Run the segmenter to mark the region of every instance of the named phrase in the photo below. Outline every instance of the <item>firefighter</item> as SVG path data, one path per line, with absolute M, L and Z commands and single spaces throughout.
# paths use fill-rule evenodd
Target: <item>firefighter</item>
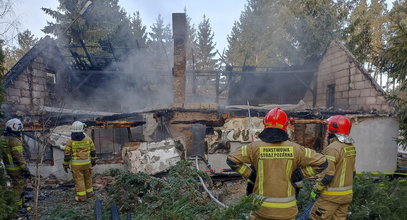
M 314 186 L 310 196 L 314 199 L 317 199 L 310 213 L 310 219 L 333 219 L 337 220 L 342 219 L 346 219 L 348 214 L 348 207 L 352 200 L 353 193 L 352 188 L 353 180 L 355 173 L 355 167 L 356 149 L 353 145 L 353 139 L 349 136 L 351 128 L 351 121 L 347 117 L 340 115 L 330 117 L 327 121 L 328 123 L 328 137 L 330 143 L 322 152 L 328 160 L 328 167 L 320 176 L 320 177 Z
M 94 195 L 92 183 L 92 168 L 95 164 L 96 160 L 96 153 L 94 144 L 91 138 L 86 136 L 84 133 L 84 125 L 81 121 L 76 121 L 72 124 L 71 133 L 71 139 L 66 144 L 64 160 L 63 166 L 66 173 L 68 173 L 69 165 L 71 169 L 75 184 L 76 192 L 75 201 L 84 201 L 88 198 Z
M 231 168 L 239 173 L 244 177 L 254 181 L 253 195 L 264 201 L 259 210 L 255 211 L 250 214 L 250 219 L 294 219 L 298 212 L 295 195 L 295 191 L 292 182 L 298 182 L 303 176 L 307 177 L 323 171 L 328 165 L 326 158 L 313 150 L 299 145 L 288 140 L 287 130 L 288 119 L 286 113 L 279 108 L 274 108 L 268 112 L 263 120 L 264 125 L 264 129 L 259 135 L 260 140 L 244 146 L 229 155 L 226 162 Z M 301 171 L 300 167 L 304 167 L 308 174 Z M 254 166 L 256 173 L 250 169 L 250 165 Z
M 13 190 L 18 197 L 16 204 L 17 208 L 24 212 L 23 204 L 24 202 L 24 190 L 26 186 L 28 179 L 31 179 L 31 175 L 26 163 L 23 152 L 24 150 L 22 140 L 23 123 L 17 118 L 14 118 L 7 121 L 6 124 L 4 133 L 0 141 L 0 145 L 2 156 L 2 160 L 5 167 L 7 173 L 11 180 Z

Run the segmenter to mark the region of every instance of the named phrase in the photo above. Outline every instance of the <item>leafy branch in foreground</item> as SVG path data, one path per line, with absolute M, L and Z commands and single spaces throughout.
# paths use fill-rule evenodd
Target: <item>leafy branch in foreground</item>
M 185 161 L 180 161 L 170 170 L 167 177 L 163 178 L 153 177 L 143 173 L 138 173 L 134 174 L 126 171 L 115 170 L 111 170 L 109 174 L 115 177 L 115 183 L 109 191 L 112 196 L 112 201 L 118 204 L 122 212 L 132 212 L 135 219 L 245 219 L 249 212 L 260 207 L 260 201 L 251 197 L 244 197 L 240 202 L 225 209 L 220 207 L 214 202 L 201 190 L 198 180 L 198 174 L 205 179 L 211 184 L 210 178 L 207 174 L 192 167 L 192 163 Z

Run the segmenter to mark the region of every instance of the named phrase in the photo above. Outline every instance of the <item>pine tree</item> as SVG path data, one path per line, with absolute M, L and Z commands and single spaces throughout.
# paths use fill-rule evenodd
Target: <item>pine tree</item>
M 347 16 L 347 8 L 352 7 L 351 1 L 315 0 L 249 0 L 239 19 L 235 24 L 231 34 L 228 37 L 229 46 L 227 54 L 228 60 L 236 65 L 274 66 L 285 65 L 301 65 L 307 60 L 314 59 L 321 56 L 326 47 L 331 40 L 341 36 L 342 26 Z
M 138 48 L 145 48 L 147 45 L 147 38 L 146 25 L 145 27 L 142 23 L 142 20 L 138 11 L 137 12 L 132 14 L 134 15 L 130 17 L 130 28 L 131 32 L 135 39 L 136 39 Z
M 196 53 L 196 29 L 194 24 L 192 24 L 192 18 L 188 16 L 186 8 L 184 9 L 184 13 L 186 13 L 187 28 L 186 41 L 186 56 L 187 68 L 192 69 L 192 67 L 194 60 L 194 53 Z
M 157 18 L 155 23 L 149 28 L 151 28 L 151 32 L 149 33 L 150 37 L 149 46 L 151 53 L 155 54 L 156 57 L 161 60 L 161 62 L 159 60 L 158 63 L 161 63 L 164 58 L 169 68 L 170 68 L 172 63 L 173 45 L 172 34 L 171 29 L 169 24 L 165 25 L 161 15 L 159 14 Z
M 38 39 L 34 37 L 34 35 L 29 30 L 25 30 L 25 31 L 18 34 L 17 37 L 18 41 L 18 45 L 10 48 L 10 47 L 5 49 L 4 52 L 5 56 L 4 63 L 5 72 L 6 72 L 11 69 L 18 60 L 22 57 L 37 43 Z
M 136 40 L 132 37 L 130 29 L 130 21 L 126 13 L 118 4 L 118 0 L 105 0 L 93 1 L 89 7 L 86 7 L 89 1 L 77 0 L 59 0 L 59 6 L 57 10 L 42 8 L 44 12 L 54 18 L 56 22 L 49 22 L 41 31 L 56 36 L 59 43 L 79 45 L 84 44 L 94 46 L 100 46 L 100 48 L 96 47 L 88 48 L 88 52 L 92 55 L 103 55 L 107 53 L 113 53 L 112 48 L 125 48 L 125 50 L 115 51 L 115 57 L 126 55 L 128 50 L 133 49 L 136 45 Z M 83 50 L 77 50 L 76 53 L 84 55 Z
M 217 45 L 213 42 L 214 34 L 212 30 L 209 22 L 209 18 L 207 18 L 204 14 L 202 22 L 199 24 L 198 29 L 197 39 L 196 60 L 196 69 L 199 70 L 212 70 L 216 68 L 218 60 L 216 59 L 215 58 L 216 52 L 214 51 L 215 49 L 215 45 Z
M 347 46 L 355 56 L 359 62 L 363 63 L 366 68 L 367 66 L 367 71 L 373 74 L 373 76 L 377 79 L 380 69 L 380 61 L 379 57 L 381 56 L 382 49 L 386 41 L 387 35 L 386 24 L 388 21 L 388 12 L 386 6 L 385 1 L 381 0 L 372 0 L 369 6 L 366 0 L 361 0 L 352 12 L 349 19 L 349 25 L 344 31 L 347 41 Z

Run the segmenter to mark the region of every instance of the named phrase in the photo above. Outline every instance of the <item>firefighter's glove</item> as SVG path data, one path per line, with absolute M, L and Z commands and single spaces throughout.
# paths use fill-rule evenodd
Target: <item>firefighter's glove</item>
M 313 199 L 311 200 L 315 200 L 319 197 L 319 193 L 316 192 L 312 190 L 310 194 L 310 197 Z
M 311 193 L 311 198 L 315 200 L 319 197 L 320 193 L 323 191 L 324 187 L 317 183 L 317 184 L 314 185 L 312 190 Z
M 31 174 L 29 170 L 28 169 L 24 169 L 22 170 L 23 174 L 23 177 L 26 179 L 31 179 Z
M 64 170 L 67 174 L 68 172 L 69 168 L 70 170 L 69 165 L 63 165 Z

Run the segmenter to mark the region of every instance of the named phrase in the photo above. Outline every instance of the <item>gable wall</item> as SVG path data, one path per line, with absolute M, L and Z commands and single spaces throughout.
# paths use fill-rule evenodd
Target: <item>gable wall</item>
M 51 106 L 58 105 L 55 102 L 60 95 L 66 93 L 67 89 L 64 85 L 64 81 L 68 80 L 66 75 L 63 71 L 62 61 L 59 56 L 51 56 L 55 55 L 55 51 L 50 47 L 49 47 L 32 60 L 18 76 L 15 80 L 13 80 L 5 90 L 6 94 L 6 98 L 5 109 L 6 115 L 16 115 L 17 111 L 27 114 L 31 114 L 36 115 L 40 114 L 40 107 L 44 105 Z M 47 82 L 46 73 L 50 71 L 56 73 L 57 79 L 57 83 L 51 86 Z
M 382 92 L 369 76 L 362 72 L 363 70 L 351 55 L 341 46 L 336 42 L 331 42 L 321 62 L 317 71 L 314 76 L 314 81 L 311 85 L 317 88 L 316 93 L 316 108 L 327 108 L 327 96 L 328 85 L 335 85 L 334 105 L 334 109 L 357 110 L 369 111 L 374 110 L 381 112 L 389 112 L 390 108 L 387 104 Z M 311 92 L 307 92 L 304 98 L 304 100 L 307 104 L 312 105 L 312 96 Z

